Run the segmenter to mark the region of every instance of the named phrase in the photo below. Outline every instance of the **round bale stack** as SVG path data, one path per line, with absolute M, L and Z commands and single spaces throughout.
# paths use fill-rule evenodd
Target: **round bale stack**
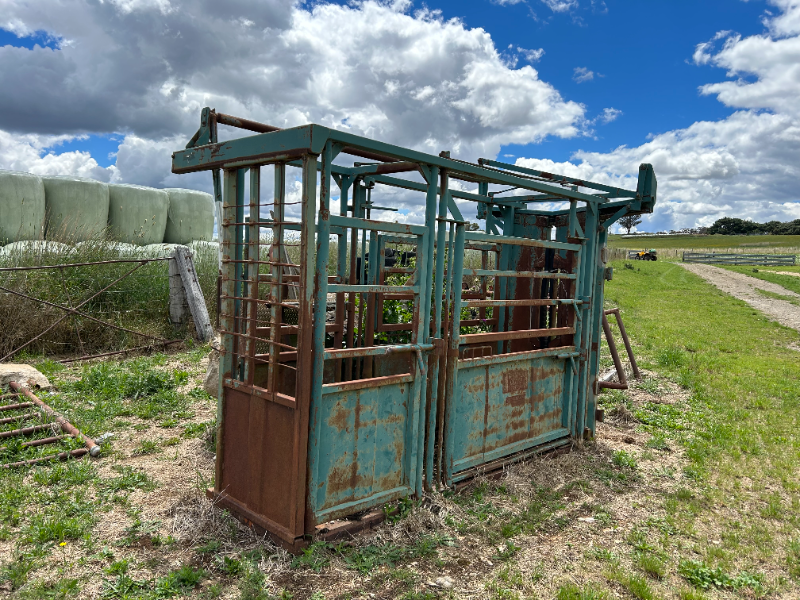
M 0 245 L 23 240 L 32 240 L 41 239 L 44 227 L 45 217 L 45 193 L 44 186 L 40 177 L 28 173 L 12 171 L 0 171 Z

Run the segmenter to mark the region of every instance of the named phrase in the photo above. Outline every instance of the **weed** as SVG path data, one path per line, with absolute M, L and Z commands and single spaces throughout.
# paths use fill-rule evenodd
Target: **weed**
M 130 559 L 122 559 L 124 560 L 115 561 L 104 570 L 104 572 L 111 575 L 115 575 L 126 574 L 128 570 L 130 563 Z
M 80 592 L 80 588 L 77 579 L 66 578 L 55 582 L 37 582 L 26 587 L 20 594 L 20 598 L 34 600 L 64 600 L 73 596 L 77 596 Z
M 217 552 L 221 549 L 222 545 L 218 540 L 212 540 L 203 545 L 199 546 L 195 549 L 197 553 L 202 554 L 213 554 Z
M 580 587 L 573 583 L 568 583 L 559 587 L 555 600 L 607 600 L 608 596 L 607 592 L 597 589 L 590 584 L 586 586 Z
M 650 554 L 641 554 L 636 558 L 635 565 L 648 575 L 656 579 L 663 579 L 666 573 L 666 567 L 663 561 L 657 557 Z
M 652 395 L 657 396 L 660 394 L 660 385 L 658 379 L 649 377 L 648 377 L 641 380 L 636 383 L 636 387 Z
M 624 573 L 620 568 L 616 568 L 606 575 L 612 580 L 615 581 L 621 585 L 635 598 L 639 600 L 655 600 L 655 596 L 647 580 L 637 575 L 631 575 Z
M 521 550 L 521 546 L 517 546 L 510 540 L 506 540 L 505 547 L 498 547 L 497 551 L 494 557 L 496 560 L 505 562 L 511 559 Z
M 624 450 L 618 450 L 613 453 L 612 459 L 612 463 L 619 468 L 625 468 L 633 470 L 637 469 L 637 463 L 634 456 Z
M 587 552 L 587 557 L 603 562 L 606 562 L 612 565 L 617 565 L 619 562 L 619 557 L 612 551 L 605 548 L 595 547 Z
M 749 573 L 744 571 L 735 577 L 731 577 L 720 567 L 712 569 L 702 561 L 684 560 L 679 563 L 678 571 L 690 584 L 697 588 L 705 590 L 712 588 L 727 588 L 738 589 L 747 586 L 755 591 L 763 591 L 763 575 Z
M 403 497 L 393 506 L 388 504 L 383 507 L 383 511 L 386 519 L 390 524 L 395 524 L 397 523 L 409 515 L 413 510 L 415 503 L 410 497 Z
M 151 440 L 144 440 L 134 449 L 133 454 L 135 456 L 139 456 L 157 453 L 162 451 L 157 441 Z
M 790 540 L 787 551 L 787 564 L 790 575 L 796 579 L 800 579 L 800 538 L 795 538 Z
M 98 474 L 95 467 L 90 461 L 66 461 L 68 462 L 59 463 L 43 468 L 37 468 L 33 473 L 33 481 L 42 486 L 52 486 L 56 485 L 77 486 L 82 485 L 96 478 Z
M 17 552 L 14 556 L 11 561 L 0 566 L 0 580 L 5 581 L 10 581 L 13 589 L 19 589 L 27 580 L 28 574 L 35 567 L 33 557 L 27 554 Z
M 90 529 L 95 520 L 87 515 L 76 517 L 70 517 L 54 515 L 40 514 L 31 517 L 29 524 L 24 530 L 22 540 L 27 543 L 44 544 L 51 542 L 62 542 L 66 540 L 74 540 L 82 538 Z
M 118 492 L 129 492 L 138 489 L 149 491 L 155 488 L 155 484 L 152 480 L 145 472 L 129 466 L 117 466 L 111 467 L 121 475 L 117 477 L 101 480 L 100 487 L 103 492 L 112 494 Z
M 228 576 L 233 577 L 237 576 L 242 572 L 243 568 L 242 562 L 238 559 L 234 557 L 224 556 L 218 556 L 216 559 L 217 568 L 223 573 Z
M 303 567 L 308 568 L 316 572 L 319 572 L 330 563 L 330 554 L 331 546 L 328 542 L 316 541 L 311 544 L 302 550 L 302 553 L 294 557 L 291 562 L 291 567 L 296 568 Z
M 646 446 L 649 448 L 664 451 L 670 451 L 671 449 L 663 435 L 655 435 L 646 442 Z
M 205 434 L 208 427 L 213 424 L 207 423 L 188 423 L 183 426 L 183 431 L 181 435 L 186 438 L 193 438 L 200 437 Z

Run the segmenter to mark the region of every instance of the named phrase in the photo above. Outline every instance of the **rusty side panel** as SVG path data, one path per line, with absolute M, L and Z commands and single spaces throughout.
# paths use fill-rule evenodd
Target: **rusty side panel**
M 310 440 L 311 445 L 320 449 L 316 473 L 312 473 L 309 490 L 315 497 L 315 515 L 324 520 L 354 512 L 350 505 L 397 490 L 396 497 L 414 492 L 409 486 L 409 456 L 412 446 L 408 441 L 410 434 L 413 383 L 407 382 L 351 391 L 325 393 L 314 418 L 321 420 L 320 438 Z
M 291 498 L 284 487 L 274 482 L 291 482 L 294 449 L 293 439 L 295 412 L 291 409 L 230 388 L 224 388 L 224 435 L 228 445 L 228 451 L 225 455 L 220 490 L 236 499 L 250 510 L 288 530 L 290 524 L 293 507 Z
M 458 370 L 460 391 L 453 417 L 454 444 L 453 449 L 453 471 L 459 471 L 538 445 L 545 438 L 549 440 L 569 434 L 564 425 L 563 390 L 565 362 L 555 357 L 542 357 L 531 359 L 472 367 L 465 363 Z

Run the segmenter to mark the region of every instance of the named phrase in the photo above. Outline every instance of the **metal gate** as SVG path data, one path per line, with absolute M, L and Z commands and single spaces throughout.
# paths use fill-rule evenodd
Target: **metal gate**
M 212 170 L 221 214 L 223 348 L 218 409 L 217 469 L 212 497 L 239 517 L 266 530 L 285 545 L 296 550 L 319 524 L 467 477 L 479 470 L 592 433 L 597 356 L 603 297 L 603 249 L 608 225 L 628 212 L 650 212 L 655 201 L 655 178 L 650 167 L 643 164 L 636 192 L 486 161 L 474 164 L 406 149 L 312 124 L 284 130 L 203 109 L 200 129 L 185 150 L 173 154 L 173 173 Z M 387 189 L 422 195 L 420 225 L 393 222 L 391 209 L 374 204 L 371 197 Z M 478 204 L 478 217 L 486 219 L 485 232 L 474 231 L 458 206 L 465 201 Z M 218 143 L 217 124 L 244 128 L 260 134 Z M 566 202 L 569 208 L 535 211 L 528 204 Z M 338 188 L 339 214 L 331 213 L 334 185 Z M 262 189 L 262 178 L 272 179 L 271 190 Z M 464 265 L 465 256 L 481 263 Z

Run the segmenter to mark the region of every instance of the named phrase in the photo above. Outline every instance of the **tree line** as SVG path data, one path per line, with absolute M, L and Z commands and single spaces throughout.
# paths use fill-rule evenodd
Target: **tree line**
M 800 235 L 800 219 L 787 222 L 771 221 L 764 223 L 759 223 L 742 219 L 729 217 L 724 217 L 716 221 L 702 233 L 728 235 L 747 235 L 760 234 L 783 235 Z

